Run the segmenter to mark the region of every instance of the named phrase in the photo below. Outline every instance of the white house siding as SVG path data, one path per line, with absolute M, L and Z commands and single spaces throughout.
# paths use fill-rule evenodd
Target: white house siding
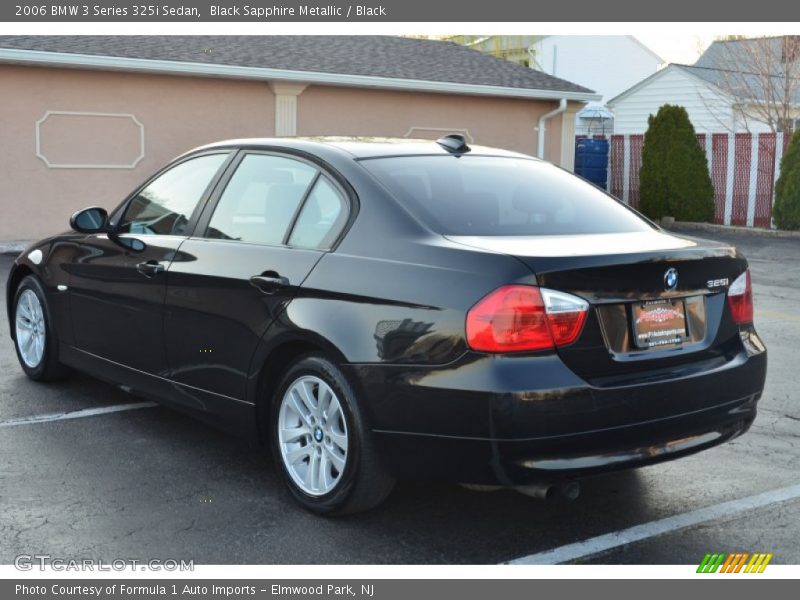
M 650 80 L 613 103 L 611 107 L 615 115 L 615 123 L 614 134 L 631 134 L 644 133 L 647 128 L 649 115 L 656 113 L 661 105 L 668 104 L 679 105 L 685 107 L 692 123 L 698 133 L 706 133 L 742 130 L 735 122 L 730 100 L 699 79 L 674 66 L 669 66 Z
M 765 123 L 754 118 L 753 115 L 753 111 L 751 110 L 750 115 L 744 114 L 740 111 L 737 111 L 735 118 L 735 126 L 734 133 L 746 132 L 755 133 L 768 133 L 772 132 L 769 126 Z
M 600 105 L 656 72 L 663 62 L 661 58 L 645 47 L 631 36 L 595 35 L 586 36 L 566 35 L 552 35 L 539 40 L 534 46 L 535 52 L 536 68 L 554 76 L 583 85 L 603 95 L 603 101 L 596 103 L 589 103 Z

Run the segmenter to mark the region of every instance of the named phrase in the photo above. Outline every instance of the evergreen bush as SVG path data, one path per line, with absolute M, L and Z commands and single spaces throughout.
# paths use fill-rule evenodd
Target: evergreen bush
M 781 161 L 779 178 L 776 183 L 775 190 L 775 201 L 773 209 L 773 218 L 777 227 L 781 229 L 792 230 L 800 229 L 800 129 L 793 136 L 788 148 Z
M 645 133 L 640 174 L 640 199 L 639 210 L 652 219 L 658 220 L 665 216 L 671 216 L 680 221 L 708 222 L 714 217 L 714 191 L 709 172 L 706 156 L 697 139 L 695 131 L 684 107 L 664 104 L 656 114 L 649 117 L 647 133 Z

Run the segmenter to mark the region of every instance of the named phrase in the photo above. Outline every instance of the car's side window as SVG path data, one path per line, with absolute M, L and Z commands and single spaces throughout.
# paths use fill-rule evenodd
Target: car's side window
M 347 219 L 346 201 L 342 193 L 324 176 L 319 178 L 307 199 L 292 231 L 289 241 L 289 246 L 316 249 L 327 249 L 332 246 L 342 229 Z
M 118 231 L 122 233 L 168 235 L 186 235 L 188 224 L 196 207 L 213 178 L 228 157 L 227 153 L 200 156 L 184 161 L 160 175 L 139 192 L 128 204 L 118 226 Z
M 219 200 L 208 226 L 206 237 L 272 245 L 281 245 L 309 186 L 318 172 L 315 167 L 299 160 L 273 155 L 249 154 L 242 159 Z

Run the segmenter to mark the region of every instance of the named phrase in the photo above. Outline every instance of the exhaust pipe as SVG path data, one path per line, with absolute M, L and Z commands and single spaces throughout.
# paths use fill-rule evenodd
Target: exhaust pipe
M 547 500 L 552 499 L 557 492 L 556 487 L 552 482 L 538 482 L 516 487 L 514 489 L 521 494 L 542 500 Z
M 571 501 L 575 500 L 580 494 L 580 484 L 576 481 L 567 480 L 558 482 L 548 481 L 536 482 L 522 486 L 518 486 L 513 488 L 518 492 L 531 497 L 543 500 L 549 500 L 558 497 Z
M 573 501 L 579 497 L 580 493 L 580 484 L 578 481 L 570 480 L 559 482 L 558 487 L 559 494 L 566 500 Z

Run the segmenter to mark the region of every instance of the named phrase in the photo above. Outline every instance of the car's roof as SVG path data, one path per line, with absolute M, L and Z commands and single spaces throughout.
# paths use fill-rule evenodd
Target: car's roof
M 249 148 L 278 149 L 283 148 L 313 152 L 315 147 L 335 148 L 359 159 L 389 156 L 438 155 L 447 155 L 452 153 L 433 140 L 381 137 L 349 137 L 322 136 L 318 137 L 257 138 L 225 140 L 202 146 L 191 151 L 192 152 L 216 148 L 243 147 Z M 476 145 L 468 142 L 471 154 L 525 158 L 533 158 L 523 154 L 506 150 Z

